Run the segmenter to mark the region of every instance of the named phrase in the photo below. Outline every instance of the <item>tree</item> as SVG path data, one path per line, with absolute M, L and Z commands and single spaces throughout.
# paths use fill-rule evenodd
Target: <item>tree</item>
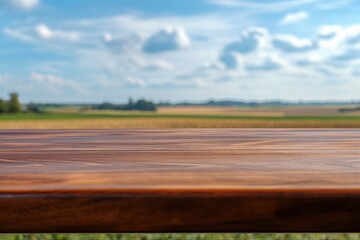
M 29 103 L 26 107 L 26 111 L 30 113 L 40 113 L 41 111 L 38 105 L 37 105 L 33 103 Z
M 19 101 L 19 98 L 17 93 L 11 93 L 9 94 L 10 96 L 10 101 L 9 99 L 7 106 L 8 104 L 7 109 L 9 113 L 17 113 L 21 112 L 21 105 Z
M 3 113 L 5 113 L 7 109 L 6 108 L 6 102 L 2 99 L 0 99 L 0 114 Z
M 143 111 L 156 111 L 157 109 L 156 105 L 153 102 L 147 101 L 143 99 L 142 99 L 138 101 L 134 104 L 134 108 L 132 109 Z
M 132 110 L 134 107 L 133 99 L 131 98 L 129 98 L 129 101 L 127 106 L 127 110 Z

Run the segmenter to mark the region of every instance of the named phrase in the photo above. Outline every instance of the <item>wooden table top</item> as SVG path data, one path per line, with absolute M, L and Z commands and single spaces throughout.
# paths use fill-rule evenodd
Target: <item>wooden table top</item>
M 0 232 L 239 232 L 279 232 L 360 231 L 360 129 L 164 129 L 133 130 L 0 130 Z

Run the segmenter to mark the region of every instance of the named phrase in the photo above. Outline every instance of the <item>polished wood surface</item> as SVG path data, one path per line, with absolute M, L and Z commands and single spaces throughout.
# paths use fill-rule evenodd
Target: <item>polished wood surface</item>
M 149 130 L 136 130 L 0 130 L 0 232 L 225 232 L 295 232 L 324 232 L 349 232 L 360 231 L 360 130 L 354 129 L 205 129 Z

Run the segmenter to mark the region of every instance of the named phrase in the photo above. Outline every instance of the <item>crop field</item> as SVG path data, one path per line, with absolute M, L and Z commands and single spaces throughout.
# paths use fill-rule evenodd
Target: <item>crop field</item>
M 52 109 L 40 114 L 16 114 L 10 115 L 6 114 L 0 115 L 0 129 L 73 129 L 84 128 L 89 129 L 94 128 L 98 129 L 113 128 L 355 128 L 360 127 L 360 116 L 357 112 L 345 113 L 338 113 L 339 106 L 328 106 L 300 107 L 296 106 L 294 107 L 276 107 L 246 108 L 224 107 L 162 107 L 156 112 L 122 111 L 80 111 L 76 109 Z

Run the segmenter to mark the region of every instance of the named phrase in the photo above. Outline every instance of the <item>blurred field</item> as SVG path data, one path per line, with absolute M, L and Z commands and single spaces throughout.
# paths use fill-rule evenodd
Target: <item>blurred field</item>
M 58 109 L 50 109 L 45 113 L 37 114 L 0 115 L 0 129 L 62 129 L 95 128 L 99 129 L 110 128 L 356 128 L 360 127 L 360 116 L 358 112 L 342 113 L 338 113 L 339 106 L 295 106 L 293 107 L 271 107 L 247 108 L 225 107 L 162 107 L 156 113 L 152 112 L 128 111 L 80 111 L 74 108 Z
M 158 112 L 161 114 L 203 114 L 210 115 L 208 114 L 221 115 L 246 116 L 313 116 L 348 116 L 346 115 L 355 116 L 360 115 L 360 112 L 353 111 L 355 112 L 340 113 L 338 110 L 341 108 L 350 108 L 357 107 L 354 105 L 335 105 L 301 106 L 296 105 L 292 106 L 283 106 L 261 107 L 231 107 L 193 106 L 179 106 L 161 107 Z
M 177 107 L 163 107 L 159 108 L 158 113 L 161 114 L 185 114 L 190 115 L 188 114 L 205 115 L 216 115 L 239 116 L 285 116 L 285 113 L 276 109 L 267 108 L 263 109 L 258 108 L 258 109 L 247 108 L 231 107 L 199 107 L 193 106 L 189 107 L 183 106 Z

